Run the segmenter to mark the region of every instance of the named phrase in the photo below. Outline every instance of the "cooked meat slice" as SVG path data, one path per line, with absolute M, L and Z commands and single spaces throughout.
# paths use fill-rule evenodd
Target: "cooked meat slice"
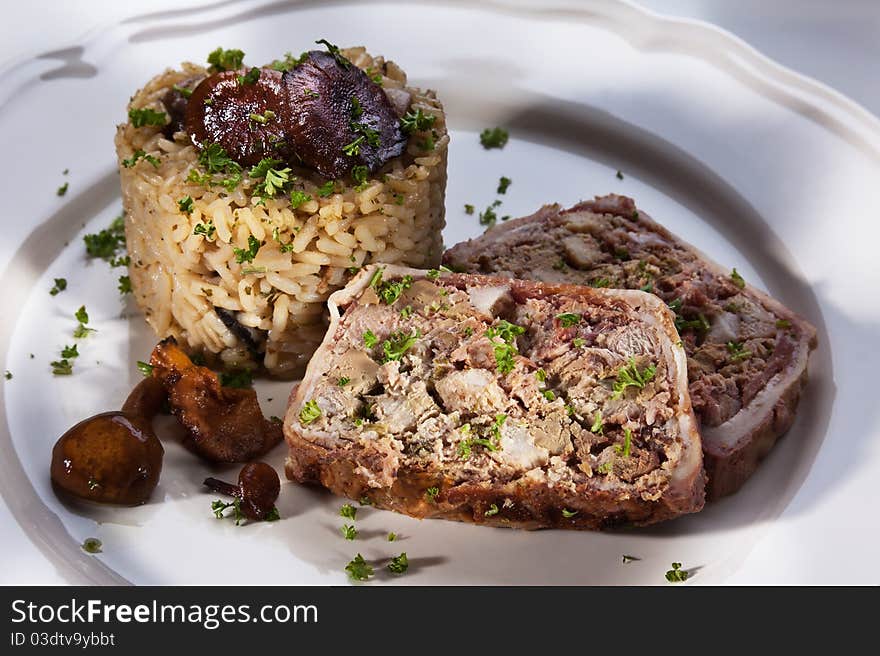
M 290 449 L 286 470 L 289 479 L 323 485 L 339 494 L 418 517 L 434 517 L 525 528 L 559 527 L 596 529 L 623 524 L 646 525 L 701 509 L 705 485 L 700 444 L 688 394 L 685 358 L 669 310 L 658 298 L 640 291 L 612 291 L 456 274 L 435 275 L 390 265 L 384 268 L 369 266 L 330 299 L 331 326 L 291 401 L 283 426 Z
M 281 440 L 282 434 L 280 424 L 264 419 L 254 390 L 222 387 L 216 374 L 208 368 L 194 365 L 171 337 L 157 344 L 151 356 L 152 374 L 165 386 L 172 412 L 188 432 L 187 446 L 203 458 L 217 462 L 244 462 L 263 455 Z
M 558 205 L 545 206 L 534 215 L 496 225 L 481 237 L 452 247 L 443 258 L 454 270 L 560 283 L 649 290 L 665 301 L 676 313 L 675 321 L 687 355 L 691 398 L 700 426 L 711 499 L 735 492 L 748 478 L 778 438 L 790 428 L 801 390 L 806 380 L 809 354 L 816 344 L 815 328 L 773 299 L 724 270 L 658 224 L 628 198 L 611 194 L 563 211 Z

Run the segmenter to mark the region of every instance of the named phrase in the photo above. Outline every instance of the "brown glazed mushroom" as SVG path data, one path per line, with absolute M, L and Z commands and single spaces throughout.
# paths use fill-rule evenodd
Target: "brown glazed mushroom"
M 195 89 L 186 104 L 185 115 L 186 130 L 197 147 L 202 148 L 214 143 L 221 145 L 230 157 L 241 165 L 255 165 L 266 156 L 286 159 L 287 152 L 285 141 L 288 127 L 282 117 L 287 104 L 286 93 L 282 85 L 282 74 L 274 69 L 253 69 L 220 72 L 204 79 Z
M 164 451 L 150 424 L 150 418 L 119 411 L 102 413 L 81 422 L 70 429 L 58 440 L 53 449 L 50 473 L 55 488 L 79 498 L 97 502 L 133 505 L 145 503 L 157 485 L 162 466 Z
M 240 500 L 240 509 L 243 515 L 250 519 L 261 521 L 267 518 L 275 507 L 275 503 L 280 493 L 280 481 L 276 471 L 269 465 L 263 462 L 247 463 L 240 471 L 237 486 L 231 484 L 212 477 L 205 479 L 204 485 L 214 491 L 234 497 Z
M 160 381 L 166 390 L 171 410 L 188 433 L 185 445 L 201 457 L 214 462 L 244 462 L 263 455 L 282 440 L 281 423 L 265 420 L 254 390 L 222 387 L 217 374 L 205 367 L 195 365 L 177 345 L 173 338 L 168 338 L 157 344 L 151 356 L 152 375 Z
M 385 92 L 362 71 L 339 55 L 312 50 L 303 62 L 283 74 L 283 85 L 287 94 L 288 105 L 284 113 L 285 138 L 301 162 L 328 178 L 339 178 L 348 174 L 354 165 L 363 165 L 373 172 L 389 160 L 403 153 L 407 139 L 400 127 L 398 114 Z

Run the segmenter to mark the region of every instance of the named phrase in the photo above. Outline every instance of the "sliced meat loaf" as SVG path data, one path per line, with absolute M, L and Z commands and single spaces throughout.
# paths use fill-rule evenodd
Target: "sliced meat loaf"
M 534 215 L 496 225 L 479 238 L 453 246 L 444 256 L 445 263 L 454 270 L 595 287 L 641 289 L 661 297 L 676 314 L 675 322 L 686 351 L 691 398 L 700 424 L 710 499 L 733 493 L 746 481 L 777 440 L 792 425 L 801 390 L 806 381 L 809 354 L 816 344 L 815 328 L 775 300 L 747 284 L 735 271 L 726 271 L 638 210 L 631 198 L 610 195 L 563 210 L 557 205 L 545 206 Z
M 357 275 L 346 288 L 330 296 L 331 327 L 292 398 L 283 426 L 290 449 L 286 470 L 290 480 L 320 484 L 339 494 L 417 517 L 436 517 L 500 526 L 531 528 L 557 527 L 594 529 L 624 524 L 645 525 L 702 509 L 705 484 L 700 443 L 688 394 L 684 354 L 669 309 L 654 296 L 638 291 L 615 291 L 372 265 Z

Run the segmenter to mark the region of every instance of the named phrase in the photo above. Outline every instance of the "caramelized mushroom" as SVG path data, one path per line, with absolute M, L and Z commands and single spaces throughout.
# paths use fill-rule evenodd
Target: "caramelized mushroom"
M 203 458 L 217 462 L 243 462 L 263 455 L 282 439 L 281 424 L 264 419 L 254 390 L 222 387 L 216 374 L 208 368 L 194 365 L 171 337 L 156 345 L 151 357 L 153 375 L 164 385 L 172 412 L 188 432 L 187 446 Z
M 283 85 L 286 91 L 288 105 L 284 114 L 285 137 L 301 162 L 329 178 L 338 178 L 346 175 L 354 165 L 365 165 L 372 172 L 404 151 L 407 138 L 400 128 L 398 115 L 385 92 L 360 69 L 339 56 L 319 51 L 311 51 L 303 62 L 283 74 Z
M 217 73 L 205 79 L 197 86 L 186 104 L 185 120 L 187 132 L 199 149 L 215 142 L 223 147 L 231 158 L 242 165 L 256 165 L 263 157 L 285 157 L 285 144 L 287 125 L 282 116 L 287 103 L 280 72 L 270 69 L 251 69 Z
M 231 484 L 211 477 L 204 480 L 204 485 L 217 492 L 238 498 L 241 502 L 240 507 L 242 514 L 251 519 L 260 521 L 265 519 L 273 510 L 280 491 L 280 480 L 274 468 L 264 462 L 248 463 L 242 468 L 239 474 L 237 487 Z
M 158 483 L 164 451 L 147 418 L 124 412 L 106 412 L 82 421 L 66 432 L 58 441 L 53 449 L 50 473 L 54 487 L 77 497 L 98 502 L 132 505 L 145 503 Z

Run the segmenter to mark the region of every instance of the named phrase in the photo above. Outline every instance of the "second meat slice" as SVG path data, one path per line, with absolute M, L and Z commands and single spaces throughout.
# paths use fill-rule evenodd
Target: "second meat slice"
M 687 388 L 686 361 L 670 310 L 656 297 L 640 291 L 608 290 L 371 265 L 330 298 L 331 325 L 288 409 L 283 428 L 290 448 L 286 475 L 297 482 L 321 484 L 338 494 L 417 517 L 434 517 L 522 528 L 560 527 L 597 529 L 627 524 L 649 524 L 701 509 L 705 490 L 701 446 Z

